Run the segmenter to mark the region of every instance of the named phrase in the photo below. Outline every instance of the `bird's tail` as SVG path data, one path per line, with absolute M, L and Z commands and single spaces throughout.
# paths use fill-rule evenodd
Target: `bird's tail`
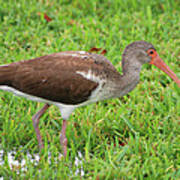
M 13 79 L 15 74 L 13 73 L 15 73 L 14 66 L 10 65 L 1 65 L 0 68 L 0 86 L 3 85 L 11 86 L 12 82 Z

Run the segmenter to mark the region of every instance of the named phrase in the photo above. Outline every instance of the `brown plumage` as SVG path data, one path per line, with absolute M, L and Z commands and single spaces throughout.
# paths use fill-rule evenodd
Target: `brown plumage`
M 82 55 L 76 52 L 63 52 L 40 57 L 35 59 L 9 64 L 11 65 L 0 66 L 0 85 L 7 85 L 27 94 L 53 101 L 68 104 L 78 104 L 83 102 L 87 100 L 91 93 L 98 85 L 99 83 L 86 79 L 75 72 L 80 71 L 88 72 L 90 67 L 95 74 L 105 76 L 104 72 L 114 71 L 118 73 L 112 65 L 103 57 L 104 59 L 98 61 L 98 57 L 99 59 L 103 58 L 99 55 L 88 53 Z

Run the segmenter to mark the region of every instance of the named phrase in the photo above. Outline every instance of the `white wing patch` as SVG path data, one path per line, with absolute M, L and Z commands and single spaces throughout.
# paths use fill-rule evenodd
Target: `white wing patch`
M 65 56 L 69 56 L 83 58 L 88 57 L 88 55 L 89 53 L 85 51 L 69 51 L 65 52 L 60 52 L 61 55 Z
M 85 51 L 78 51 L 78 53 L 84 55 L 88 53 Z
M 92 70 L 87 71 L 89 72 L 80 71 L 76 71 L 76 73 L 81 75 L 82 76 L 87 79 L 95 82 L 99 84 L 98 85 L 96 89 L 92 92 L 90 97 L 89 98 L 90 102 L 94 102 L 104 99 L 103 96 L 103 84 L 106 82 L 105 79 L 102 79 L 94 74 L 92 71 Z
M 88 72 L 78 71 L 76 71 L 76 73 L 81 75 L 85 78 L 89 80 L 91 80 L 95 82 L 100 83 L 101 81 L 101 80 L 97 75 L 96 77 L 90 69 Z

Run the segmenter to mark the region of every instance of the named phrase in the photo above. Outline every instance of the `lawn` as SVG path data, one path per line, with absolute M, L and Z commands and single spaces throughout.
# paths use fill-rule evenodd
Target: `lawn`
M 40 160 L 36 163 L 32 162 L 28 155 L 34 156 L 39 153 L 38 146 L 31 118 L 44 104 L 33 102 L 13 95 L 7 92 L 0 91 L 0 179 L 101 179 L 180 179 L 180 88 L 164 73 L 154 66 L 144 65 L 141 74 L 141 80 L 137 87 L 127 95 L 120 98 L 89 105 L 75 110 L 68 122 L 67 132 L 68 144 L 68 153 L 67 158 L 60 158 L 61 148 L 59 141 L 59 136 L 62 124 L 62 120 L 58 108 L 51 106 L 47 113 L 41 118 L 40 127 L 46 147 L 40 154 Z M 138 40 L 145 40 L 152 43 L 161 57 L 180 78 L 180 35 L 179 31 L 180 23 L 179 17 L 180 11 L 180 1 L 176 0 L 146 0 L 142 1 L 130 0 L 103 0 L 99 1 L 91 0 L 77 0 L 49 1 L 37 0 L 26 1 L 22 0 L 16 1 L 9 0 L 5 1 L 0 0 L 0 64 L 15 62 L 61 51 L 74 50 L 83 50 L 87 51 L 93 47 L 100 47 L 107 50 L 106 56 L 120 72 L 121 70 L 121 56 L 124 49 L 129 43 Z M 24 160 L 24 165 L 10 165 L 8 153 L 14 151 L 14 158 L 18 161 Z

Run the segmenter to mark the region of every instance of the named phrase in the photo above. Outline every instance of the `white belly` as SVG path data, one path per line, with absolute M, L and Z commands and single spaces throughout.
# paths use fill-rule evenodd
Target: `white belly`
M 41 102 L 49 104 L 52 104 L 58 107 L 60 110 L 62 118 L 67 120 L 75 108 L 88 104 L 87 102 L 81 104 L 73 105 L 69 105 L 61 103 L 48 100 L 38 97 L 24 93 L 11 87 L 6 86 L 2 85 L 4 86 L 0 86 L 0 89 L 6 91 L 13 93 L 14 95 L 23 97 L 33 101 Z

